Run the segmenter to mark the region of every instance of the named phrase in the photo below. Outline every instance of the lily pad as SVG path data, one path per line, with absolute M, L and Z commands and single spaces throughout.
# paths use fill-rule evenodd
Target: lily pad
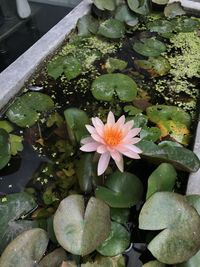
M 150 1 L 148 0 L 130 0 L 126 1 L 128 2 L 128 7 L 129 5 L 130 9 L 136 13 L 143 15 L 145 15 L 149 14 L 150 10 Z
M 121 255 L 117 255 L 119 256 L 111 257 L 106 257 L 100 256 L 96 257 L 95 261 L 93 262 L 88 262 L 84 264 L 81 264 L 81 267 L 125 267 L 125 258 Z
M 182 7 L 180 2 L 173 2 L 175 3 L 170 3 L 165 7 L 164 12 L 165 16 L 169 18 L 173 18 L 177 16 L 180 16 L 186 14 L 186 13 Z
M 161 136 L 161 132 L 159 128 L 155 127 L 150 127 L 144 126 L 146 127 L 143 127 L 140 133 L 140 137 L 141 139 L 150 141 L 155 142 L 159 140 Z
M 136 41 L 133 45 L 133 49 L 138 53 L 144 56 L 152 57 L 156 57 L 161 55 L 162 53 L 166 51 L 166 47 L 165 44 L 158 40 L 153 37 L 151 38 L 144 38 L 139 40 L 141 41 Z
M 200 215 L 200 196 L 198 195 L 187 195 L 186 198 L 187 200 L 190 204 L 191 205 L 195 208 L 199 215 Z
M 137 16 L 129 9 L 127 5 L 122 5 L 118 7 L 116 11 L 115 16 L 116 19 L 124 22 L 128 25 L 132 27 L 137 25 L 139 21 Z
M 10 151 L 12 155 L 16 155 L 19 152 L 23 150 L 23 146 L 22 141 L 23 141 L 23 137 L 12 134 L 10 134 L 9 137 L 10 147 Z
M 106 187 L 98 186 L 95 192 L 96 197 L 102 200 L 106 203 L 111 207 L 116 208 L 126 208 L 130 207 L 134 205 L 142 198 L 143 192 L 143 187 L 141 182 L 138 177 L 131 173 L 125 172 L 122 173 L 118 171 L 116 171 L 116 172 L 109 176 L 106 181 L 105 186 Z
M 52 77 L 56 80 L 63 72 L 63 63 L 64 57 L 61 57 L 61 56 L 49 62 L 47 66 L 47 71 L 48 75 Z
M 97 251 L 101 254 L 105 256 L 115 256 L 119 254 L 124 252 L 128 247 L 130 242 L 130 234 L 126 229 L 125 227 L 118 223 L 114 222 L 112 222 L 112 225 L 110 234 L 106 240 L 97 248 Z
M 90 153 L 86 153 L 88 154 L 81 155 L 80 159 L 76 162 L 76 172 L 78 179 L 80 188 L 82 192 L 87 193 L 91 192 L 93 188 L 93 181 L 96 176 L 96 168 L 95 170 L 93 159 L 94 155 Z
M 123 224 L 127 223 L 129 218 L 130 213 L 130 209 L 116 208 L 112 208 L 110 209 L 111 215 L 111 219 L 116 222 L 122 224 Z
M 56 237 L 61 246 L 66 250 L 73 254 L 83 256 L 88 254 L 95 250 L 108 236 L 110 231 L 111 224 L 110 219 L 110 210 L 108 206 L 103 202 L 93 197 L 91 197 L 85 209 L 84 199 L 82 195 L 72 195 L 62 200 L 55 214 L 54 219 L 54 229 Z
M 115 91 L 121 101 L 125 102 L 129 102 L 133 100 L 136 97 L 137 93 L 137 86 L 135 82 L 128 76 L 123 74 L 117 73 L 113 74 L 108 74 L 102 75 L 95 80 L 92 84 L 92 86 L 91 90 L 94 97 L 98 100 L 107 101 L 111 101 L 113 98 Z
M 111 19 L 113 18 L 106 20 L 100 24 L 99 29 L 97 33 L 98 34 L 111 39 L 118 39 L 123 37 L 125 32 L 125 25 L 122 21 L 115 19 Z
M 70 56 L 70 55 L 66 57 L 65 58 L 63 62 L 63 68 L 64 74 L 68 80 L 71 80 L 75 78 L 80 75 L 82 71 L 82 67 L 81 63 L 78 59 L 73 56 Z
M 161 163 L 157 168 L 150 176 L 148 179 L 148 188 L 146 198 L 147 199 L 152 195 L 157 192 L 162 191 L 172 191 L 174 187 L 176 181 L 177 175 L 175 168 L 170 164 L 166 163 Z
M 22 217 L 27 214 L 37 206 L 36 202 L 32 196 L 26 193 L 15 193 L 17 194 L 13 194 L 7 195 L 7 196 L 0 199 L 0 219 L 1 217 L 0 224 L 0 252 L 2 252 L 8 244 L 11 241 L 20 234 L 24 231 L 30 229 L 34 227 L 37 227 L 37 222 L 32 221 L 30 220 L 26 220 L 26 219 Z
M 144 264 L 142 267 L 166 267 L 166 265 L 158 261 L 149 261 L 149 262 Z
M 5 131 L 9 133 L 13 131 L 14 129 L 11 123 L 5 120 L 1 120 L 0 123 L 0 129 L 4 129 Z
M 197 252 L 197 253 L 186 262 L 179 264 L 175 265 L 178 267 L 195 267 L 200 266 L 200 251 Z
M 106 62 L 105 67 L 106 68 L 108 73 L 111 73 L 117 70 L 124 70 L 127 66 L 128 63 L 126 61 L 115 58 L 108 58 Z
M 15 102 L 11 105 L 6 114 L 10 121 L 16 124 L 21 127 L 29 127 L 35 124 L 38 120 L 41 112 L 45 112 L 53 108 L 54 107 L 54 103 L 50 97 L 49 96 L 42 93 L 36 92 L 30 92 L 32 93 L 27 93 L 23 95 L 18 98 L 16 98 Z
M 124 111 L 128 113 L 129 116 L 134 116 L 138 114 L 141 114 L 142 112 L 142 110 L 138 108 L 137 108 L 134 106 L 130 105 L 126 105 L 124 108 Z M 135 124 L 134 125 L 135 127 Z
M 156 32 L 160 34 L 164 34 L 173 32 L 174 28 L 174 27 L 173 23 L 167 20 L 164 19 L 160 20 L 162 19 L 158 19 L 147 23 L 147 25 L 146 25 L 148 29 L 152 32 Z
M 92 0 L 92 1 L 97 8 L 101 10 L 106 10 L 113 11 L 115 9 L 116 3 L 115 5 L 115 0 Z
M 168 0 L 152 0 L 152 2 L 160 5 L 164 5 L 168 3 L 170 1 Z
M 95 19 L 94 18 L 94 17 L 89 14 L 90 15 L 86 15 L 82 17 L 82 18 L 78 20 L 77 26 L 78 30 L 78 35 L 81 36 L 87 36 L 91 34 L 91 33 L 94 34 L 97 32 L 99 25 L 98 21 Z
M 136 60 L 134 61 L 135 65 L 141 69 L 145 70 L 151 77 L 154 77 L 163 76 L 167 74 L 171 68 L 169 61 L 165 58 L 161 56 L 157 57 L 151 57 L 147 60 Z
M 70 140 L 74 143 L 75 141 L 80 142 L 81 139 L 88 134 L 87 130 L 85 126 L 87 124 L 89 124 L 89 119 L 86 113 L 86 112 L 83 111 L 77 108 L 69 108 L 64 111 L 64 114 L 67 126 L 68 133 Z
M 39 266 L 35 264 L 37 264 L 45 253 L 48 243 L 48 236 L 46 232 L 42 229 L 36 228 L 24 232 L 21 234 L 9 244 L 3 253 L 0 259 L 0 266 L 3 267 L 12 267 L 33 266 Z
M 157 123 L 161 121 L 166 121 L 171 120 L 185 125 L 188 127 L 190 127 L 191 123 L 191 116 L 186 112 L 182 109 L 175 106 L 159 105 L 155 105 L 148 107 L 146 110 L 147 115 L 150 121 Z
M 175 19 L 175 24 L 174 22 L 175 27 L 175 31 L 180 32 L 192 32 L 198 29 L 199 29 L 200 24 L 199 21 L 198 21 L 194 18 L 186 17 L 182 16 L 179 18 Z
M 141 142 L 136 145 L 144 152 L 140 154 L 157 163 L 165 162 L 170 163 L 177 169 L 189 172 L 196 172 L 200 167 L 200 162 L 197 156 L 190 150 L 183 147 L 174 146 L 168 145 L 170 144 L 165 144 L 165 146 L 161 147 L 150 141 L 142 140 Z
M 39 266 L 40 267 L 60 267 L 63 261 L 67 260 L 67 256 L 65 250 L 63 248 L 59 248 L 57 249 L 56 249 L 52 252 L 47 255 L 40 261 Z
M 144 205 L 140 213 L 139 220 L 139 228 L 145 230 L 163 230 L 149 243 L 148 248 L 157 260 L 163 263 L 170 264 L 174 264 L 181 263 L 191 258 L 194 254 L 198 252 L 200 245 L 200 218 L 198 214 L 194 208 L 186 201 L 184 196 L 175 193 L 169 192 L 157 192 L 150 197 Z
M 7 131 L 3 129 L 0 129 L 0 169 L 4 168 L 8 163 L 11 157 L 10 146 L 9 139 L 9 135 Z

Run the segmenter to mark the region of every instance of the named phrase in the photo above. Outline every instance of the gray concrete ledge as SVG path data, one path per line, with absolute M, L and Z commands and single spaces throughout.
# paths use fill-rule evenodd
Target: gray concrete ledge
M 70 7 L 74 7 L 80 3 L 82 1 L 80 0 L 29 0 L 29 2 L 33 2 L 42 3 L 46 4 L 59 6 Z
M 65 17 L 49 31 L 30 48 L 6 69 L 0 74 L 0 109 L 2 109 L 5 104 L 7 104 L 10 99 L 14 97 L 23 86 L 27 79 L 32 75 L 35 70 L 39 65 L 45 58 L 59 47 L 69 33 L 74 29 L 79 18 L 88 13 L 90 9 L 91 2 L 88 0 L 84 0 Z

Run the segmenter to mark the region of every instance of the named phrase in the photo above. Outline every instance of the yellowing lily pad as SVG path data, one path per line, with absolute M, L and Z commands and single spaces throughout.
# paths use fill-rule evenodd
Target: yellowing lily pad
M 137 86 L 135 82 L 128 76 L 123 74 L 117 73 L 113 74 L 108 74 L 102 75 L 99 77 L 93 82 L 91 90 L 94 97 L 98 100 L 107 101 L 111 101 L 113 98 L 115 91 L 121 101 L 125 102 L 129 102 L 133 100 L 136 97 L 137 93 Z

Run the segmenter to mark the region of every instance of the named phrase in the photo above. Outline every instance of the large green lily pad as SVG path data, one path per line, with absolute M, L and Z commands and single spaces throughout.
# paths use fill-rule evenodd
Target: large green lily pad
M 94 97 L 98 100 L 107 101 L 111 101 L 113 98 L 115 91 L 121 101 L 125 102 L 129 102 L 133 100 L 136 96 L 137 94 L 137 86 L 135 82 L 128 76 L 123 74 L 117 73 L 113 74 L 108 74 L 102 75 L 99 77 L 93 82 L 91 90 Z
M 92 34 L 90 33 L 95 34 L 97 32 L 99 25 L 98 21 L 92 16 L 89 14 L 87 15 L 86 15 L 79 19 L 77 25 L 78 31 L 78 35 L 81 36 L 87 36 Z
M 46 250 L 48 243 L 48 236 L 46 232 L 42 229 L 38 228 L 36 228 L 24 232 L 21 234 L 9 244 L 3 253 L 0 259 L 0 266 L 3 267 L 17 267 L 28 266 L 32 267 L 34 266 L 38 266 L 38 263 L 44 254 Z
M 126 229 L 125 227 L 118 223 L 114 222 L 112 222 L 112 225 L 110 234 L 106 240 L 97 248 L 97 251 L 101 254 L 105 256 L 115 256 L 119 254 L 124 252 L 128 247 L 130 242 L 130 234 Z
M 112 221 L 119 222 L 117 223 L 123 224 L 127 223 L 129 219 L 130 211 L 130 209 L 126 208 L 112 208 L 110 209 L 111 215 L 111 217 Z
M 109 176 L 106 181 L 105 186 L 98 186 L 95 192 L 96 197 L 102 200 L 110 206 L 116 208 L 126 208 L 130 207 L 134 205 L 142 198 L 143 192 L 143 187 L 141 182 L 138 177 L 131 173 L 125 172 L 122 173 L 118 171 L 116 171 L 116 172 Z
M 133 44 L 133 49 L 138 53 L 144 56 L 152 57 L 156 57 L 161 55 L 162 53 L 166 51 L 166 47 L 165 44 L 153 37 L 151 38 L 144 38 L 137 41 Z
M 9 135 L 7 131 L 1 128 L 0 129 L 0 169 L 4 168 L 6 166 L 9 161 L 11 157 L 10 145 L 9 140 Z
M 149 262 L 144 264 L 142 267 L 166 267 L 166 265 L 160 262 L 155 260 L 156 261 L 149 261 Z
M 161 191 L 172 191 L 174 187 L 176 180 L 177 174 L 175 169 L 172 164 L 166 163 L 162 163 L 162 164 L 158 166 L 156 170 L 152 173 L 148 179 L 148 188 L 146 198 L 147 199 L 156 192 Z
M 32 93 L 27 93 L 23 95 L 18 98 L 16 98 L 15 102 L 11 105 L 6 114 L 10 121 L 16 124 L 21 127 L 29 127 L 35 124 L 39 118 L 41 112 L 45 112 L 53 108 L 54 107 L 54 103 L 52 99 L 49 96 L 42 93 L 36 92 L 30 92 Z
M 91 197 L 86 207 L 85 206 L 84 200 L 83 196 L 79 195 L 72 195 L 62 200 L 55 214 L 54 219 L 54 229 L 56 237 L 61 246 L 66 250 L 76 255 L 86 255 L 90 253 L 96 249 L 108 236 L 110 231 L 111 224 L 110 219 L 110 210 L 108 206 L 103 202 L 93 197 Z
M 56 249 L 52 252 L 47 255 L 40 261 L 39 266 L 40 267 L 60 267 L 63 261 L 67 260 L 67 256 L 66 251 L 62 248 L 58 248 Z
M 113 11 L 115 8 L 116 4 L 115 0 L 92 0 L 92 1 L 97 8 L 101 10 L 106 10 Z
M 0 252 L 2 252 L 8 244 L 11 241 L 17 236 L 23 232 L 24 231 L 30 229 L 34 227 L 37 227 L 37 223 L 33 221 L 24 219 L 23 216 L 27 214 L 37 206 L 36 202 L 32 196 L 26 193 L 15 193 L 17 194 L 13 194 L 7 195 L 7 196 L 0 199 L 0 219 L 1 217 L 0 224 Z
M 98 34 L 111 39 L 115 39 L 122 38 L 124 36 L 125 30 L 125 25 L 122 21 L 115 19 L 113 19 L 111 18 L 101 23 L 98 30 L 97 34 Z
M 137 25 L 137 24 L 139 21 L 137 16 L 129 9 L 127 5 L 120 5 L 117 9 L 115 13 L 115 18 L 126 23 L 128 25 L 133 27 L 133 26 Z
M 175 193 L 169 192 L 157 192 L 150 197 L 146 202 L 143 207 L 140 213 L 139 220 L 139 228 L 145 230 L 163 230 L 149 243 L 148 248 L 156 259 L 163 263 L 170 264 L 182 263 L 192 257 L 196 253 L 198 252 L 200 245 L 200 218 L 198 214 L 194 208 L 186 201 L 184 196 Z
M 136 13 L 143 15 L 147 15 L 150 11 L 150 1 L 148 0 L 128 0 L 128 5 L 130 9 Z
M 89 119 L 86 113 L 86 112 L 83 111 L 77 108 L 69 108 L 64 111 L 65 120 L 66 120 L 68 134 L 71 141 L 72 142 L 74 143 L 75 141 L 80 142 L 80 141 L 84 136 L 88 135 L 88 132 L 85 126 L 85 125 L 89 123 Z
M 167 143 L 165 143 L 165 145 L 161 147 L 150 141 L 143 140 L 141 141 L 137 145 L 143 152 L 144 153 L 140 154 L 156 163 L 167 162 L 172 164 L 175 168 L 189 172 L 196 172 L 200 167 L 200 162 L 197 156 L 190 150 L 183 147 L 173 146 Z

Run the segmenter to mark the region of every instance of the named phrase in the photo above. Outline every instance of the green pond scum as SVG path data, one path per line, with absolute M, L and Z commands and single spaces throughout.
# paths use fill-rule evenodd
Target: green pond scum
M 84 16 L 78 21 L 76 29 L 69 35 L 60 47 L 41 64 L 16 97 L 6 108 L 0 120 L 0 241 L 0 267 L 23 267 L 29 266 L 46 267 L 159 267 L 174 266 L 181 267 L 200 266 L 200 195 L 184 196 L 189 173 L 199 171 L 200 161 L 192 150 L 199 111 L 200 53 L 200 19 L 186 14 L 178 3 L 168 4 L 168 0 L 93 0 L 90 14 Z

